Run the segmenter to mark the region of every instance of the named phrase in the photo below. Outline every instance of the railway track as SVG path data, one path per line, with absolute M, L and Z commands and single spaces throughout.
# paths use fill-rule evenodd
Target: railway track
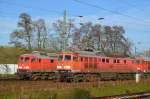
M 8 84 L 6 85 L 13 84 L 11 85 L 15 84 L 13 85 L 21 84 L 21 85 L 26 87 L 27 86 L 31 86 L 36 88 L 38 86 L 48 86 L 45 88 L 57 88 L 61 89 L 68 88 L 95 88 L 93 87 L 100 88 L 106 86 L 106 88 L 109 84 L 113 86 L 117 86 L 127 84 L 134 85 L 135 83 L 135 81 L 134 80 L 130 80 L 116 81 L 106 81 L 90 82 L 70 82 L 72 83 L 64 82 L 57 82 L 49 80 L 36 80 L 38 81 L 30 80 L 24 80 L 8 79 L 0 79 L 0 86 L 4 84 Z M 146 84 L 150 83 L 150 80 L 142 80 L 141 83 L 146 83 Z
M 121 95 L 107 96 L 101 97 L 89 98 L 92 99 L 150 99 L 150 92 L 145 92 L 141 93 L 137 93 L 131 94 Z

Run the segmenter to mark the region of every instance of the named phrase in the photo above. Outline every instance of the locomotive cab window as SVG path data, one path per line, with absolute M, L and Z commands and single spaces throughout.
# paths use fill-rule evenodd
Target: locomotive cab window
M 30 60 L 32 61 L 30 62 L 36 62 L 36 59 L 34 58 Z
M 124 60 L 124 64 L 128 63 L 126 62 L 128 61 Z
M 65 60 L 70 61 L 71 59 L 71 55 L 65 55 L 64 61 Z
M 120 60 L 119 59 L 115 59 L 114 58 L 113 63 L 120 63 Z
M 22 57 L 20 57 L 19 60 L 20 61 L 22 62 L 24 58 Z
M 117 63 L 120 63 L 120 61 L 121 60 L 117 59 Z
M 114 58 L 113 63 L 116 63 L 116 59 L 115 60 Z
M 103 57 L 102 62 L 105 63 L 105 59 Z
M 25 59 L 25 62 L 29 62 L 30 60 L 29 56 L 28 58 L 27 56 Z
M 39 64 L 41 61 L 41 59 L 39 59 Z
M 54 63 L 54 59 L 51 59 L 50 62 L 53 63 Z
M 106 63 L 109 63 L 109 59 L 106 59 Z
M 73 61 L 77 62 L 78 61 L 78 57 L 74 56 L 73 59 Z

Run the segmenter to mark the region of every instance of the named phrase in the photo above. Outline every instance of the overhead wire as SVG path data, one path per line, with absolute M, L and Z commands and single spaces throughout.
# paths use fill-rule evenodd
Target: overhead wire
M 117 11 L 111 10 L 107 8 L 105 8 L 101 6 L 94 4 L 93 4 L 79 0 L 72 0 L 74 1 L 80 4 L 81 4 L 91 7 L 95 8 L 108 12 L 112 13 L 126 17 L 130 18 L 131 19 L 138 20 L 136 21 L 141 21 L 143 23 L 150 24 L 150 22 L 140 18 L 128 15 Z
M 101 10 L 102 10 L 113 13 L 119 15 L 126 17 L 131 18 L 135 20 L 142 21 L 142 23 L 148 23 L 149 25 L 150 22 L 144 20 L 136 17 L 132 16 L 119 12 L 108 9 L 105 8 L 98 5 L 87 3 L 89 2 L 86 2 L 78 0 L 72 0 L 81 4 L 82 4 L 92 7 L 97 8 Z M 32 7 L 38 8 L 35 10 L 39 10 L 43 12 L 43 11 L 56 13 L 57 14 L 61 14 L 61 15 L 64 13 L 55 10 L 51 10 L 47 9 L 34 5 L 29 5 L 21 4 L 21 7 L 26 8 L 34 8 Z M 16 3 L 9 2 L 2 0 L 0 0 L 1 3 L 3 3 L 11 5 L 18 6 L 19 5 L 20 7 L 20 4 Z M 68 14 L 72 16 L 78 16 L 73 14 L 72 14 Z
M 144 11 L 144 9 L 140 9 L 136 7 L 138 6 L 132 3 L 130 3 L 124 0 L 120 1 L 125 3 L 123 4 L 130 6 L 130 7 L 134 7 L 136 9 L 140 11 Z

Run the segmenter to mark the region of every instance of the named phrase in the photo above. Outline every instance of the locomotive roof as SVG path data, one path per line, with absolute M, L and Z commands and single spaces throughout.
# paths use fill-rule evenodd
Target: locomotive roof
M 106 56 L 103 52 L 97 51 L 94 52 L 90 51 L 78 51 L 77 53 L 81 55 L 79 56 L 84 56 L 88 57 L 91 56 L 96 57 L 94 56 L 99 57 L 110 58 L 123 59 L 140 59 L 140 60 L 144 58 L 142 57 L 112 57 Z
M 96 52 L 84 51 L 80 51 L 76 52 L 79 53 L 81 55 L 85 55 L 98 56 L 106 56 L 104 53 L 100 52 Z
M 116 59 L 114 58 L 119 59 L 131 59 L 129 60 L 136 59 L 140 59 L 142 58 L 130 57 L 110 57 L 106 56 L 103 52 L 97 52 L 83 51 L 78 51 L 74 52 L 60 52 L 63 53 L 75 54 L 79 54 L 80 56 L 87 57 L 95 57 L 108 58 L 113 58 Z
M 41 58 L 55 58 L 56 57 L 56 53 L 48 53 L 36 51 L 34 51 L 30 54 L 25 54 L 22 56 L 33 56 Z
M 85 55 L 98 56 L 107 56 L 105 54 L 101 52 L 97 52 L 87 51 L 66 51 L 62 52 L 59 53 L 69 53 L 76 54 Z

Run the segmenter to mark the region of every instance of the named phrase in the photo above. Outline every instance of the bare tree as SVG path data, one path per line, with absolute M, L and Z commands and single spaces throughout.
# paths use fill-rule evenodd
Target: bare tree
M 107 47 L 106 52 L 109 53 L 111 53 L 113 50 L 113 37 L 112 39 L 113 35 L 113 31 L 111 26 L 105 26 L 104 28 L 106 40 L 107 45 L 106 43 Z
M 102 44 L 103 42 L 101 41 L 105 40 L 103 38 L 104 35 L 102 26 L 100 24 L 96 24 L 94 25 L 90 22 L 86 22 L 88 23 L 83 23 L 82 25 L 78 30 L 77 28 L 73 35 L 73 40 L 74 44 L 72 45 L 77 45 L 75 46 L 79 48 L 77 49 L 83 50 L 87 49 L 96 50 L 102 50 L 103 44 Z
M 80 45 L 81 41 L 81 33 L 79 29 L 76 29 L 74 33 L 72 35 L 72 43 L 73 41 L 72 47 L 76 50 L 78 50 L 82 48 L 81 43 Z
M 125 51 L 124 51 L 126 56 L 132 56 L 131 50 L 132 50 L 133 43 L 127 38 L 126 37 L 125 46 Z
M 37 48 L 45 48 L 47 44 L 47 31 L 45 21 L 42 19 L 38 19 L 38 20 L 33 22 L 35 32 L 37 32 Z
M 103 27 L 99 24 L 95 24 L 92 28 L 92 32 L 91 32 L 93 35 L 93 39 L 95 43 L 94 46 L 95 44 L 95 49 L 98 50 L 99 50 L 103 51 L 104 49 L 104 45 L 103 47 L 104 43 L 103 45 L 105 39 L 104 36 Z
M 107 42 L 107 53 L 108 53 L 115 56 L 118 55 L 123 55 L 121 56 L 128 54 L 126 53 L 130 53 L 131 47 L 131 42 L 127 39 L 124 37 L 125 31 L 123 27 L 121 26 L 112 26 L 114 27 L 109 26 L 105 26 L 104 28 L 106 36 Z
M 10 42 L 8 43 L 13 44 L 14 44 L 15 47 L 25 47 L 25 45 L 23 39 L 24 39 L 22 35 L 22 31 L 16 30 L 14 31 L 10 34 Z
M 25 45 L 26 42 L 27 44 L 28 49 L 31 49 L 32 47 L 31 43 L 32 41 L 32 32 L 33 30 L 32 25 L 32 21 L 30 15 L 29 15 L 26 13 L 21 13 L 19 17 L 20 19 L 18 23 L 18 25 L 19 29 L 18 29 L 13 32 L 12 32 L 10 37 L 11 39 L 11 43 L 12 43 L 18 46 L 19 45 L 20 46 L 21 45 Z
M 77 28 L 73 35 L 73 42 L 76 47 L 79 47 L 77 48 L 81 50 L 90 49 L 88 48 L 93 49 L 93 45 L 92 42 L 93 44 L 91 37 L 92 39 L 92 32 L 91 34 L 92 28 L 92 23 L 90 22 L 86 22 L 88 23 L 84 23 L 78 30 Z
M 22 28 L 23 30 L 22 34 L 23 36 L 23 37 L 27 43 L 28 49 L 31 49 L 32 47 L 31 43 L 32 41 L 32 30 L 33 32 L 32 21 L 30 15 L 26 13 L 21 13 L 19 17 L 20 19 L 19 23 L 18 21 L 18 26 Z
M 119 51 L 119 48 L 122 48 L 120 50 L 124 49 L 122 47 L 122 41 L 124 40 L 124 36 L 123 35 L 125 32 L 123 28 L 124 27 L 118 26 L 114 26 L 113 29 L 113 38 L 112 36 L 113 40 L 113 48 L 114 50 L 112 51 L 117 52 Z
M 10 37 L 11 43 L 13 43 L 16 47 L 22 46 L 20 47 L 26 46 L 26 44 L 29 49 L 33 48 L 31 42 L 36 38 L 37 45 L 35 44 L 37 48 L 44 48 L 48 47 L 48 43 L 49 43 L 49 47 L 58 50 L 66 49 L 71 47 L 78 50 L 86 50 L 88 49 L 97 51 L 101 51 L 109 55 L 115 55 L 117 54 L 126 55 L 131 53 L 131 47 L 132 43 L 124 36 L 125 32 L 124 28 L 121 26 L 103 26 L 99 24 L 94 24 L 91 22 L 87 22 L 82 24 L 79 28 L 74 24 L 74 20 L 69 19 L 68 21 L 66 18 L 66 13 L 64 13 L 64 20 L 58 20 L 51 25 L 53 25 L 52 34 L 48 36 L 48 31 L 44 20 L 43 19 L 39 19 L 35 21 L 32 21 L 30 16 L 25 13 L 23 13 L 19 15 L 20 20 L 18 23 L 18 27 L 20 28 L 11 33 Z M 34 39 L 33 37 L 33 33 L 36 33 L 36 37 Z M 48 39 L 49 36 L 49 41 Z
M 75 32 L 73 34 L 73 45 L 77 47 L 75 48 L 82 50 L 89 49 L 97 51 L 100 51 L 107 54 L 108 55 L 117 55 L 115 54 L 122 55 L 127 55 L 125 54 L 130 53 L 131 44 L 129 40 L 124 37 L 124 32 L 125 34 L 124 28 L 121 26 L 112 26 L 114 27 L 108 26 L 102 26 L 99 24 L 93 24 L 90 22 L 86 22 L 88 23 L 83 23 L 81 27 L 75 30 Z
M 60 39 L 60 42 L 59 42 L 61 46 L 62 50 L 64 47 L 64 45 L 63 44 L 65 39 L 67 49 L 69 47 L 70 47 L 71 44 L 70 44 L 72 41 L 72 39 L 69 39 L 72 37 L 72 33 L 73 33 L 75 29 L 75 24 L 74 26 L 73 20 L 69 20 L 66 24 L 66 31 L 65 29 L 66 35 L 64 35 L 64 22 L 61 20 L 57 20 L 57 21 L 53 23 L 53 27 L 56 34 L 56 36 L 57 34 Z
M 60 42 L 60 38 L 51 34 L 49 37 L 49 45 L 50 49 L 56 50 L 57 51 L 61 49 L 60 47 L 61 47 L 60 43 L 58 42 Z

